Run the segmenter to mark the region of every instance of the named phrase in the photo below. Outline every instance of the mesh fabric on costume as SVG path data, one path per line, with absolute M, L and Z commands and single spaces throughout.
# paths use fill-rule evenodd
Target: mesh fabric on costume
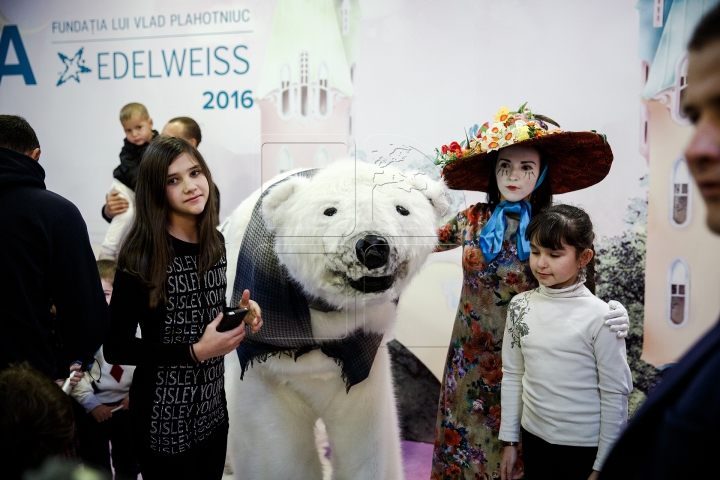
M 249 332 L 237 350 L 242 370 L 241 379 L 252 360 L 264 361 L 270 356 L 284 353 L 292 356 L 296 359 L 302 355 L 318 348 L 329 357 L 334 359 L 342 368 L 342 376 L 346 383 L 347 389 L 367 378 L 382 338 L 381 334 L 364 332 L 360 329 L 350 333 L 345 338 L 318 343 L 313 339 L 308 301 L 300 286 L 290 276 L 285 268 L 280 263 L 275 251 L 275 235 L 266 228 L 262 215 L 262 201 L 272 188 L 287 179 L 283 179 L 266 190 L 258 200 L 254 208 L 240 247 L 231 303 L 237 305 L 245 289 L 249 289 L 252 297 L 262 308 L 263 327 L 255 335 Z M 292 175 L 309 178 L 316 174 L 318 170 L 309 170 Z

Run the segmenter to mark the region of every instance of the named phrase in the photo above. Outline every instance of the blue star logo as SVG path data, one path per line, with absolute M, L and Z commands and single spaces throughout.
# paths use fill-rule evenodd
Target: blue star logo
M 57 54 L 65 65 L 65 70 L 61 74 L 56 86 L 59 86 L 72 79 L 79 83 L 80 81 L 79 74 L 92 72 L 91 70 L 85 66 L 85 61 L 82 57 L 83 52 L 83 48 L 80 48 L 74 56 L 70 58 L 60 53 Z

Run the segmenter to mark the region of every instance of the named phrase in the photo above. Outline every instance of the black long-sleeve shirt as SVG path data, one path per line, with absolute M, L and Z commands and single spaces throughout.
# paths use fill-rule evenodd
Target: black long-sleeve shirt
M 95 259 L 91 248 L 86 225 L 78 209 L 69 201 L 45 188 L 43 168 L 33 158 L 0 146 L 0 264 L 2 269 L 0 284 L 0 370 L 14 362 L 27 361 L 34 367 L 49 376 L 60 378 L 68 376 L 69 363 L 76 360 L 89 361 L 101 345 L 109 324 L 109 313 L 102 289 Z M 60 335 L 64 349 L 56 349 L 57 339 L 52 332 L 54 328 Z M 54 303 L 57 313 L 54 327 L 51 307 Z
M 224 389 L 224 368 L 223 357 L 214 357 L 198 364 L 191 359 L 189 345 L 199 341 L 206 327 L 224 308 L 226 287 L 226 261 L 224 257 L 201 278 L 198 277 L 198 245 L 171 238 L 175 255 L 169 267 L 165 287 L 169 303 L 153 308 L 149 308 L 149 289 L 134 275 L 118 270 L 115 277 L 111 307 L 111 328 L 103 349 L 107 361 L 114 364 L 137 365 L 130 393 L 134 429 L 143 438 L 140 447 L 163 453 L 175 454 L 186 451 L 228 420 Z M 134 336 L 139 323 L 142 339 Z

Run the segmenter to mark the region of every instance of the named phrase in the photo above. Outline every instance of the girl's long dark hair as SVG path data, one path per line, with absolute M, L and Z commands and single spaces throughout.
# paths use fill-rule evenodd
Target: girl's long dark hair
M 532 194 L 530 198 L 530 202 L 532 209 L 531 214 L 536 215 L 552 204 L 551 179 L 548 171 L 543 181 Z M 493 211 L 496 206 L 501 202 L 499 190 L 495 173 L 495 168 L 499 155 L 499 151 L 492 151 L 486 156 L 486 161 L 491 162 L 493 166 L 492 169 L 493 174 L 490 177 L 489 188 L 487 194 L 487 202 L 489 211 Z M 540 173 L 548 163 L 547 155 L 541 150 L 537 149 L 540 154 Z
M 122 244 L 118 259 L 118 267 L 140 278 L 150 289 L 150 307 L 154 308 L 168 301 L 164 285 L 167 277 L 167 269 L 174 256 L 174 251 L 168 229 L 169 209 L 167 197 L 167 178 L 169 165 L 182 154 L 187 154 L 197 162 L 209 184 L 208 199 L 203 212 L 197 216 L 199 255 L 198 276 L 202 279 L 205 272 L 221 259 L 224 253 L 220 237 L 216 229 L 218 215 L 216 206 L 217 200 L 215 188 L 210 171 L 201 154 L 186 140 L 176 137 L 160 136 L 155 138 L 145 150 L 140 164 L 135 192 L 135 218 Z
M 586 266 L 587 270 L 585 285 L 594 295 L 595 291 L 595 258 L 594 241 L 595 237 L 591 220 L 588 214 L 580 208 L 570 205 L 558 204 L 549 207 L 540 213 L 533 216 L 526 230 L 526 237 L 535 245 L 554 250 L 561 250 L 563 243 L 576 249 L 576 259 L 586 249 L 592 249 L 593 257 Z

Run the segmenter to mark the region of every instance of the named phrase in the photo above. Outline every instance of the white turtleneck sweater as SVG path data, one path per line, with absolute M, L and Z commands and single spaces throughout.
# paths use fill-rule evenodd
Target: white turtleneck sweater
M 503 373 L 501 397 L 502 417 L 499 438 L 505 441 L 518 441 L 520 422 L 526 430 L 552 444 L 579 446 L 598 446 L 598 451 L 593 470 L 600 470 L 610 448 L 625 426 L 627 419 L 627 397 L 632 390 L 631 374 L 626 358 L 625 341 L 605 327 L 603 317 L 608 311 L 608 305 L 596 297 L 580 282 L 562 289 L 552 289 L 542 286 L 534 290 L 517 294 L 509 304 L 502 353 Z

